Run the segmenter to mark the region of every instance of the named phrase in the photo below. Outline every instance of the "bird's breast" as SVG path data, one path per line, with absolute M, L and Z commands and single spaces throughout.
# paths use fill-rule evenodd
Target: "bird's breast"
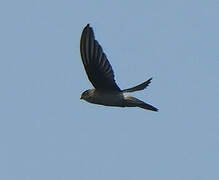
M 119 93 L 115 92 L 98 92 L 96 91 L 93 95 L 91 99 L 90 98 L 89 102 L 102 105 L 109 106 L 117 106 L 124 107 L 124 97 L 122 93 L 118 92 Z

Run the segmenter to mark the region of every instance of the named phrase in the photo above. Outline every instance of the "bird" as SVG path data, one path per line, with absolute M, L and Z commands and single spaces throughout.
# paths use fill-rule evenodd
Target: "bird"
M 122 90 L 119 87 L 115 81 L 114 77 L 114 73 L 111 65 L 108 60 L 106 55 L 103 51 L 102 47 L 95 38 L 93 29 L 88 23 L 84 28 L 81 35 L 80 44 L 80 51 L 83 64 L 87 75 L 89 80 L 95 88 L 93 89 L 89 89 L 83 92 L 80 99 L 84 100 L 90 103 L 107 106 L 124 107 L 137 107 L 153 111 L 158 111 L 157 108 L 138 99 L 134 97 L 129 95 L 129 93 L 142 90 L 146 88 L 151 82 L 152 78 L 150 78 L 146 81 L 134 87 Z

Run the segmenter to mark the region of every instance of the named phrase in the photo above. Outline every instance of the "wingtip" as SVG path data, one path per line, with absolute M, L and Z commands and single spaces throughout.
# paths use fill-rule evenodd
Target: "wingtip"
M 92 31 L 93 30 L 89 23 L 84 27 L 85 32 L 86 31 Z
M 88 23 L 85 27 L 85 29 L 92 29 L 92 26 L 91 28 L 90 23 Z
M 152 76 L 151 78 L 150 78 L 145 82 L 149 82 L 147 83 L 150 84 L 153 78 Z
M 92 27 L 91 28 L 89 22 L 84 28 L 82 32 L 82 36 L 80 37 L 87 35 L 87 32 L 92 32 L 92 30 L 93 32 Z

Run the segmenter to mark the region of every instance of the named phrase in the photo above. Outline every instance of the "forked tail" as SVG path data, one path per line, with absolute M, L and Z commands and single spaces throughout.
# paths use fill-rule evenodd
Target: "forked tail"
M 130 96 L 126 96 L 125 98 L 126 106 L 129 107 L 138 107 L 149 110 L 154 111 L 158 111 L 158 110 L 157 108 L 152 106 L 152 105 L 146 103 L 134 97 Z

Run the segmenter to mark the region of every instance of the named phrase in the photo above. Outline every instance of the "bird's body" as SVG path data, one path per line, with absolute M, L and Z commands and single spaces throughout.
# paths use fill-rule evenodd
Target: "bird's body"
M 125 107 L 124 102 L 123 104 L 124 100 L 124 97 L 123 92 L 109 92 L 99 91 L 94 89 L 90 89 L 88 90 L 90 94 L 90 96 L 85 100 L 91 103 L 102 105 L 108 106 L 112 106 Z
M 145 89 L 151 81 L 152 77 L 143 83 L 139 85 L 129 89 L 121 90 L 116 83 L 114 79 L 114 74 L 111 66 L 106 56 L 101 47 L 95 38 L 92 28 L 88 25 L 84 29 L 82 33 L 80 47 L 82 60 L 87 74 L 89 79 L 95 88 L 96 89 L 89 89 L 82 93 L 81 98 L 91 103 L 103 105 L 107 106 L 128 107 L 138 107 L 154 111 L 158 111 L 158 109 L 134 97 L 125 95 L 124 93 L 137 91 Z

